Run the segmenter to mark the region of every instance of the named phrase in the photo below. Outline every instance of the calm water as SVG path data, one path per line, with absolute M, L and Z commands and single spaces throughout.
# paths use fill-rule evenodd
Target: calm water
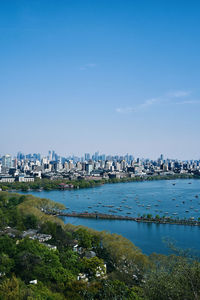
M 57 202 L 63 203 L 68 208 L 68 212 L 74 211 L 79 212 L 87 211 L 92 212 L 97 211 L 103 213 L 110 213 L 118 215 L 136 216 L 146 214 L 172 216 L 176 218 L 192 217 L 196 218 L 200 217 L 200 180 L 171 180 L 169 181 L 135 182 L 129 183 L 109 184 L 94 188 L 69 191 L 55 191 L 29 192 L 32 194 L 39 197 L 49 198 Z M 69 218 L 65 217 L 63 221 L 77 225 L 84 225 L 99 230 L 106 230 L 112 233 L 118 233 L 129 239 L 145 253 L 149 254 L 153 252 L 164 253 L 169 252 L 163 242 L 163 238 L 170 238 L 176 240 L 179 247 L 186 248 L 191 248 L 200 251 L 200 227 L 196 227 L 164 224 L 152 224 L 138 223 L 131 221 L 107 220 L 84 219 L 78 218 Z M 105 207 L 107 205 L 114 207 Z

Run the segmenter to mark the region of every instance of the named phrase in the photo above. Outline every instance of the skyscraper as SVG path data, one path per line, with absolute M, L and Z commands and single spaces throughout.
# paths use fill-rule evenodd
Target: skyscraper
M 96 153 L 95 151 L 94 157 L 97 162 L 99 158 L 99 151 L 97 151 Z
M 48 157 L 51 162 L 52 159 L 52 153 L 49 149 L 48 153 Z
M 11 168 L 12 164 L 12 160 L 11 155 L 7 154 L 3 156 L 2 159 L 2 167 L 9 168 Z
M 55 154 L 56 154 L 54 150 L 52 152 L 52 160 L 55 160 Z
M 85 153 L 85 159 L 86 161 L 90 160 L 90 154 L 89 153 Z

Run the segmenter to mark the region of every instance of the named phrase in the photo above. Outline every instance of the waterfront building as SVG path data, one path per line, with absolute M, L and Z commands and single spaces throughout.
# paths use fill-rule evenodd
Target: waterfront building
M 7 183 L 13 183 L 15 180 L 15 178 L 11 176 L 7 175 L 3 176 L 0 176 L 0 182 Z
M 16 177 L 16 181 L 23 182 L 34 182 L 34 177 L 28 176 L 23 175 L 25 174 L 21 174 Z

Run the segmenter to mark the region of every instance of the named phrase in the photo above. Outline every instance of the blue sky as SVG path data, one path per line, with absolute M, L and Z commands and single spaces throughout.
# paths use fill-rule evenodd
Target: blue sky
M 140 157 L 156 158 L 162 152 L 167 157 L 185 159 L 200 159 L 200 140 L 199 136 L 200 122 L 200 57 L 200 5 L 199 1 L 177 1 L 93 0 L 44 0 L 14 1 L 0 0 L 0 126 L 1 130 L 0 141 L 0 153 L 14 153 L 20 150 L 26 153 L 35 152 L 45 153 L 52 148 L 62 155 L 77 154 L 99 150 L 101 153 L 118 154 L 130 153 Z

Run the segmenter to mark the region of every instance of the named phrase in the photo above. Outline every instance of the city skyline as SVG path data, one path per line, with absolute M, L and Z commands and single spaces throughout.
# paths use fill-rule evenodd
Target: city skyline
M 22 151 L 18 151 L 15 153 L 7 152 L 9 153 L 0 153 L 0 162 L 3 157 L 8 156 L 6 155 L 11 156 L 12 159 L 16 158 L 19 159 L 23 159 L 19 157 L 24 157 L 24 159 L 27 159 L 33 158 L 38 159 L 37 157 L 39 156 L 39 160 L 43 158 L 47 158 L 50 160 L 57 160 L 57 158 L 72 159 L 76 160 L 77 159 L 81 161 L 96 160 L 108 160 L 111 158 L 123 159 L 127 157 L 131 157 L 130 160 L 138 160 L 136 159 L 155 161 L 160 159 L 165 161 L 169 160 L 178 161 L 200 161 L 200 157 L 196 159 L 192 158 L 188 159 L 183 159 L 176 157 L 170 157 L 162 153 L 161 153 L 156 157 L 149 157 L 151 156 L 144 157 L 140 155 L 137 155 L 133 153 L 104 153 L 97 150 L 98 151 L 92 152 L 86 152 L 78 154 L 72 154 L 66 153 L 62 154 L 54 150 L 49 150 L 45 152 L 47 153 L 35 152 L 30 152 L 26 153 Z
M 92 154 L 86 153 L 81 157 L 61 157 L 54 151 L 49 150 L 47 156 L 42 157 L 40 153 L 28 154 L 26 155 L 20 152 L 17 153 L 17 157 L 13 157 L 8 154 L 0 157 L 0 183 L 27 182 L 33 182 L 37 178 L 42 179 L 46 178 L 52 180 L 57 179 L 80 180 L 97 180 L 122 179 L 126 180 L 138 178 L 149 178 L 153 177 L 159 179 L 163 178 L 167 179 L 176 176 L 181 176 L 185 178 L 188 176 L 200 176 L 200 160 L 183 161 L 164 158 L 163 154 L 155 160 L 144 159 L 136 158 L 132 155 L 127 154 L 124 156 L 107 156 L 98 152 Z M 65 184 L 61 182 L 62 188 Z M 162 176 L 167 176 L 166 178 Z
M 200 140 L 199 135 L 200 88 L 199 84 L 200 72 L 199 63 L 200 41 L 200 21 L 199 17 L 200 3 L 196 1 L 134 1 L 94 1 L 90 0 L 60 1 L 19 1 L 15 0 L 11 3 L 7 1 L 0 1 L 0 36 L 1 40 L 0 55 L 1 72 L 0 77 L 0 105 L 1 109 L 0 126 L 1 130 L 0 153 L 16 153 L 19 149 L 24 153 L 37 152 L 46 153 L 49 148 L 56 148 L 61 155 L 79 155 L 86 152 L 95 152 L 97 148 L 102 153 L 133 153 L 137 157 L 147 157 L 155 159 L 162 153 L 171 158 L 185 159 L 199 159 Z

